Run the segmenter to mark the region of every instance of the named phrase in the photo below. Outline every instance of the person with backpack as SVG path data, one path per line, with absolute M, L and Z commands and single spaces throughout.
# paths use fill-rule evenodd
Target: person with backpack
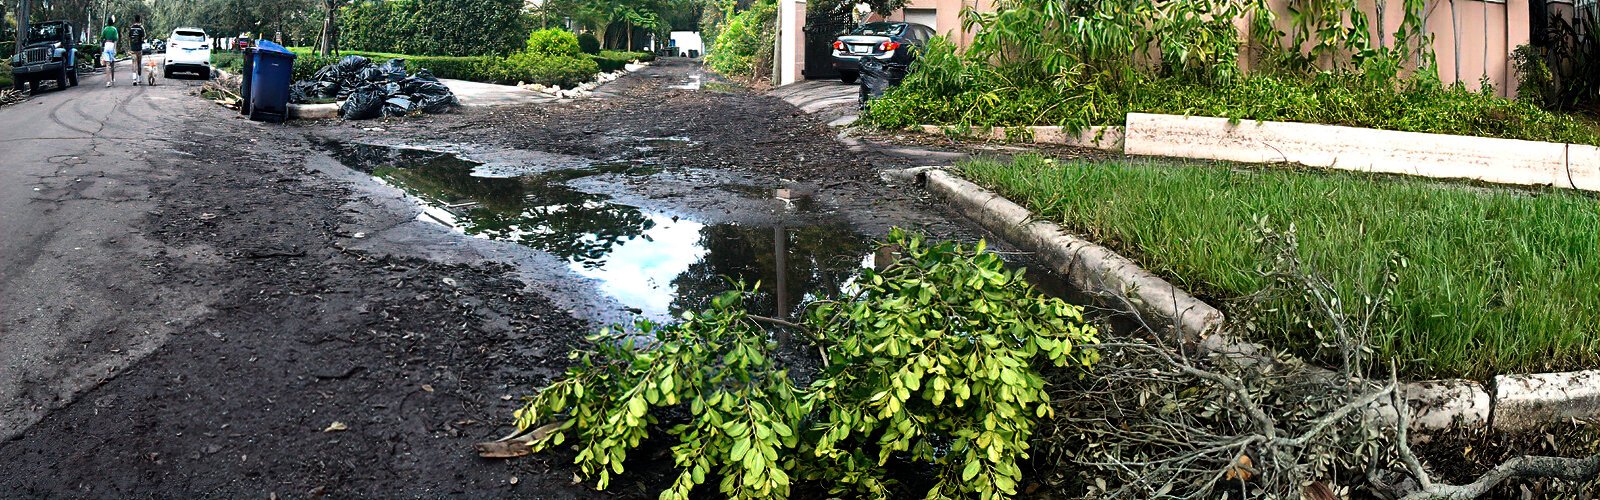
M 115 68 L 117 47 L 117 43 L 119 39 L 119 31 L 114 25 L 114 18 L 108 18 L 105 27 L 101 30 L 102 50 L 102 58 L 106 65 L 108 74 L 107 87 L 113 86 L 115 82 Z
M 134 87 L 140 85 L 143 74 L 142 54 L 145 37 L 145 29 L 142 24 L 141 15 L 135 14 L 131 25 L 128 30 L 128 42 L 135 72 L 133 82 Z

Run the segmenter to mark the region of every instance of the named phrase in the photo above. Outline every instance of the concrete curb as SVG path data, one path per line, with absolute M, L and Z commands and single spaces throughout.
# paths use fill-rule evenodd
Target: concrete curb
M 922 125 L 912 128 L 931 135 L 957 135 L 991 140 L 1085 147 L 1136 155 L 1262 163 L 1284 162 L 1340 170 L 1397 174 L 1446 179 L 1470 179 L 1499 184 L 1557 187 L 1600 192 L 1600 148 L 1588 145 L 1386 130 L 1309 123 L 1242 120 L 1215 117 L 1128 113 L 1124 125 L 1088 127 L 1075 134 L 1059 126 L 984 127 Z
M 1063 145 L 1098 149 L 1110 151 L 1122 151 L 1124 147 L 1125 128 L 1120 126 L 1100 126 L 1088 127 L 1075 134 L 1063 127 L 1054 126 L 996 127 L 989 128 L 933 125 L 922 125 L 918 127 L 924 134 L 945 135 L 951 134 L 1000 141 L 1006 141 L 1014 139 L 1026 139 L 1035 144 Z
M 1023 207 L 977 185 L 953 175 L 934 165 L 880 173 L 886 181 L 918 185 L 949 202 L 963 215 L 1023 250 L 1030 251 L 1066 278 L 1073 287 L 1087 294 L 1115 298 L 1147 318 L 1156 318 L 1186 342 L 1197 341 L 1201 350 L 1245 362 L 1264 360 L 1260 346 L 1234 338 L 1224 330 L 1224 314 L 1114 252 L 1065 232 L 1059 225 L 1039 220 Z M 1408 382 L 1399 389 L 1410 409 L 1412 430 L 1431 431 L 1461 428 L 1514 432 L 1581 419 L 1600 419 L 1600 369 L 1575 372 L 1496 376 L 1490 388 L 1477 381 L 1455 379 Z M 1381 418 L 1395 419 L 1395 409 L 1386 401 L 1375 404 L 1371 411 Z M 1415 437 L 1426 441 L 1426 433 Z
M 964 214 L 988 230 L 1022 248 L 1033 252 L 1045 263 L 1064 276 L 1078 290 L 1128 304 L 1146 318 L 1154 318 L 1184 343 L 1196 343 L 1221 330 L 1224 318 L 1220 311 L 1138 266 L 1131 261 L 1103 247 L 1069 234 L 1054 224 L 1038 220 L 1025 208 L 967 181 L 938 169 L 927 169 L 908 175 L 921 177 L 925 189 L 951 202 Z
M 1463 178 L 1502 184 L 1595 190 L 1600 182 L 1594 175 L 1600 158 L 1590 146 L 1484 137 L 1397 131 L 1307 123 L 1267 121 L 1238 121 L 1215 117 L 1128 113 L 1127 120 L 1126 154 L 1263 163 L 1286 162 L 1329 169 L 1409 175 L 1434 178 Z
M 329 119 L 338 118 L 340 113 L 340 104 L 336 103 L 322 103 L 318 104 L 288 104 L 288 114 L 290 119 Z

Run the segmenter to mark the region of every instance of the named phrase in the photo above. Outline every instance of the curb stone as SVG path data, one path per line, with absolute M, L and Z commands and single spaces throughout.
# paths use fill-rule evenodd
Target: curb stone
M 1077 289 L 1098 296 L 1112 297 L 1129 305 L 1147 318 L 1154 318 L 1170 327 L 1175 336 L 1187 344 L 1197 343 L 1221 330 L 1224 318 L 1220 311 L 1136 265 L 1132 261 L 1098 245 L 1067 233 L 1055 224 L 1038 220 L 1026 209 L 978 186 L 938 169 L 929 169 L 920 173 L 926 189 L 950 201 L 964 214 L 992 232 L 1035 253 L 1047 264 L 1063 275 Z
M 1494 380 L 1494 402 L 1492 424 L 1496 430 L 1513 430 L 1530 428 L 1542 423 L 1567 421 L 1573 419 L 1600 418 L 1600 370 L 1496 376 Z
M 1260 346 L 1234 338 L 1223 330 L 1224 314 L 1108 249 L 1069 234 L 1056 224 L 1038 220 L 1028 210 L 986 189 L 951 174 L 936 165 L 880 172 L 883 180 L 917 185 L 948 201 L 965 216 L 1022 249 L 1034 253 L 1084 293 L 1097 296 L 1114 296 L 1139 313 L 1166 323 L 1187 341 L 1198 340 L 1199 349 L 1240 362 L 1264 359 Z M 1399 389 L 1410 409 L 1412 430 L 1424 431 L 1460 428 L 1511 432 L 1535 429 L 1542 425 L 1568 422 L 1577 419 L 1600 419 L 1600 369 L 1571 372 L 1496 376 L 1491 391 L 1478 381 L 1455 379 L 1408 382 Z M 1370 410 L 1382 419 L 1396 418 L 1393 406 L 1383 401 Z M 1417 434 L 1413 440 L 1428 440 L 1427 434 Z

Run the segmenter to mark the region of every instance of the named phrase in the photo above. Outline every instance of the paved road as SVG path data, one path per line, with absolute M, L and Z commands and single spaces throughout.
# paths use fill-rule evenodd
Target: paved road
M 185 132 L 183 117 L 205 104 L 185 95 L 194 82 L 162 81 L 157 87 L 133 86 L 124 72 L 117 87 L 105 88 L 105 75 L 84 75 L 80 86 L 62 91 L 47 90 L 24 102 L 0 109 L 0 442 L 14 436 L 39 419 L 48 409 L 63 406 L 81 391 L 109 377 L 159 346 L 174 329 L 203 311 L 179 291 L 162 283 L 140 262 L 163 249 L 131 226 L 151 208 L 146 185 L 152 164 L 174 155 L 170 138 Z

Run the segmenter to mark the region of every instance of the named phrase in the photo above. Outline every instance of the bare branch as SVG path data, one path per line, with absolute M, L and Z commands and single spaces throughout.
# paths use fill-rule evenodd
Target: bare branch
M 1465 500 L 1477 498 L 1487 493 L 1498 484 L 1510 478 L 1553 478 L 1576 482 L 1596 480 L 1600 475 L 1600 453 L 1583 459 L 1542 456 L 1522 456 L 1508 460 L 1470 484 L 1458 486 L 1442 484 L 1437 484 L 1422 491 L 1408 495 L 1402 500 Z

